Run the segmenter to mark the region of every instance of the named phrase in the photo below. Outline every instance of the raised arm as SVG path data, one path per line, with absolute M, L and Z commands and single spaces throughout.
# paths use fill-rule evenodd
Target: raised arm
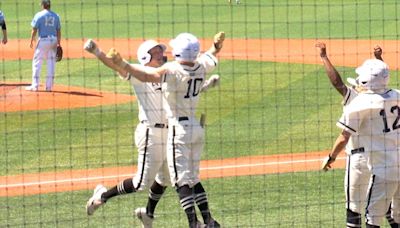
M 382 48 L 380 46 L 376 45 L 374 48 L 374 54 L 375 58 L 380 60 L 383 61 L 384 61 L 382 57 Z
M 343 97 L 345 96 L 347 92 L 347 88 L 343 82 L 340 76 L 340 75 L 332 64 L 327 56 L 325 43 L 320 42 L 316 44 L 316 46 L 320 52 L 320 56 L 325 68 L 325 70 L 329 79 L 331 83 L 335 88 Z
M 117 65 L 113 63 L 112 59 L 106 57 L 106 54 L 102 51 L 97 43 L 91 39 L 89 39 L 85 42 L 84 47 L 84 48 L 87 52 L 91 53 L 97 57 L 104 65 L 117 72 L 122 79 L 127 79 L 127 71 L 123 69 Z
M 210 48 L 209 48 L 207 52 L 208 52 L 215 56 L 215 55 L 219 53 L 223 46 L 223 43 L 225 39 L 225 33 L 222 31 L 214 35 L 213 43 Z
M 121 69 L 122 69 L 128 72 L 128 77 L 132 76 L 143 82 L 149 82 L 160 83 L 162 79 L 162 77 L 165 73 L 166 71 L 164 67 L 155 68 L 151 68 L 145 67 L 139 64 L 129 64 L 126 60 L 122 58 L 118 52 L 113 48 L 111 48 L 108 53 L 107 52 L 106 58 L 110 59 L 111 61 Z

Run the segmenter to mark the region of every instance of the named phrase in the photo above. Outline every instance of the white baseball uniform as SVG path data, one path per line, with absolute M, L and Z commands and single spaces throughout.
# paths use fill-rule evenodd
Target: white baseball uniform
M 364 151 L 368 167 L 372 174 L 368 191 L 366 213 L 366 217 L 368 224 L 379 226 L 386 214 L 392 202 L 392 216 L 397 223 L 400 221 L 399 215 L 400 195 L 399 189 L 400 179 L 400 160 L 399 142 L 400 136 L 398 131 L 400 114 L 400 93 L 396 90 L 389 90 L 383 94 L 367 93 L 360 93 L 346 108 L 340 120 L 338 121 L 337 126 L 349 132 L 352 136 L 349 141 L 354 147 Z
M 138 170 L 133 180 L 133 184 L 136 190 L 142 190 L 152 184 L 155 180 L 163 186 L 170 185 L 170 180 L 166 156 L 166 145 L 168 131 L 167 128 L 167 122 L 164 110 L 163 109 L 163 101 L 161 87 L 160 83 L 144 83 L 131 76 L 130 81 L 136 94 L 138 100 L 139 114 L 139 123 L 135 132 L 135 141 L 138 151 Z
M 345 149 L 346 155 L 346 170 L 344 182 L 345 191 L 346 199 L 346 209 L 350 209 L 352 211 L 357 213 L 362 214 L 366 204 L 366 196 L 371 173 L 368 168 L 367 163 L 365 156 L 364 150 L 360 148 L 353 144 L 353 135 L 351 135 Z M 359 93 L 352 87 L 347 87 L 347 92 L 343 100 L 343 111 L 345 112 L 351 102 L 357 97 Z
M 40 75 L 42 64 L 45 58 L 47 62 L 47 71 L 46 90 L 51 90 L 53 85 L 54 78 L 55 72 L 56 56 L 57 38 L 57 31 L 61 29 L 60 19 L 58 15 L 52 11 L 44 9 L 36 14 L 35 15 L 31 23 L 32 28 L 38 29 L 38 35 L 39 39 L 35 50 L 33 59 L 32 64 L 32 88 L 39 88 L 39 83 Z
M 179 187 L 185 185 L 192 187 L 200 181 L 199 176 L 199 171 L 200 159 L 204 144 L 204 130 L 200 125 L 199 121 L 195 118 L 195 114 L 199 98 L 200 90 L 206 79 L 206 74 L 214 69 L 217 64 L 217 59 L 211 53 L 204 53 L 197 58 L 193 67 L 182 65 L 177 62 L 173 62 L 165 64 L 167 71 L 163 79 L 162 88 L 165 100 L 164 104 L 168 119 L 169 130 L 168 135 L 167 156 L 170 175 L 172 184 Z

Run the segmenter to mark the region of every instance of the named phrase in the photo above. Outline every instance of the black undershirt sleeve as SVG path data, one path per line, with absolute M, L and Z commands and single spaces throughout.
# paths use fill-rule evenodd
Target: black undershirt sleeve
M 1 21 L 3 22 L 0 22 L 2 29 L 2 30 L 6 30 L 6 25 L 5 21 Z

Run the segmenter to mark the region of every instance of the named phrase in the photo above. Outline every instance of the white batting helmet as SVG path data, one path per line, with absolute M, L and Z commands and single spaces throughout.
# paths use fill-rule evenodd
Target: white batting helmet
M 380 60 L 376 59 L 368 59 L 359 67 L 355 70 L 358 75 L 357 80 L 358 85 L 366 89 L 373 91 L 379 90 L 386 89 L 387 86 L 389 81 L 389 69 L 387 64 Z
M 161 47 L 164 51 L 168 48 L 163 44 L 156 42 L 158 41 L 152 40 L 147 40 L 140 45 L 137 51 L 137 58 L 140 64 L 144 65 L 150 62 L 152 57 L 149 53 L 150 50 L 155 47 L 157 46 Z
M 173 50 L 172 51 L 173 57 L 174 55 L 175 60 L 182 61 L 186 61 L 193 62 L 197 57 L 200 51 L 200 45 L 199 41 L 193 34 L 187 33 L 181 33 L 174 39 L 169 42 L 169 43 Z

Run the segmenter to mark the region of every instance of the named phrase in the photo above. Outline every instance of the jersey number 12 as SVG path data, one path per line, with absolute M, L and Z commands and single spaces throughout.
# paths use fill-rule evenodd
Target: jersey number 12
M 400 118 L 400 107 L 398 106 L 392 106 L 390 110 L 391 113 L 395 114 L 395 112 L 397 112 L 397 116 L 395 120 L 392 124 L 392 130 L 396 130 L 396 129 L 400 128 L 399 120 Z M 382 109 L 381 108 L 380 113 L 379 113 L 383 120 L 384 127 L 383 132 L 386 133 L 391 131 L 391 130 L 388 125 L 386 112 L 384 111 L 386 110 Z

